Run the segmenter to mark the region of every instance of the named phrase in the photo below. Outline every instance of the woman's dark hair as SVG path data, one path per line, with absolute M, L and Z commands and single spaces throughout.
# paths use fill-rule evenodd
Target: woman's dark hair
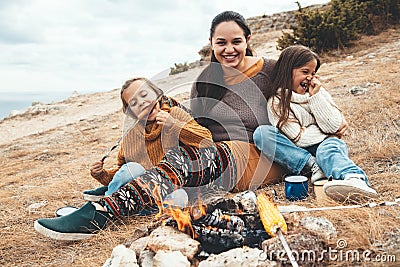
M 210 65 L 205 68 L 199 76 L 195 84 L 195 88 L 197 91 L 197 96 L 205 98 L 202 100 L 203 106 L 203 114 L 207 114 L 207 113 L 215 103 L 214 101 L 210 101 L 209 100 L 207 104 L 207 98 L 221 100 L 226 93 L 226 89 L 224 79 L 224 75 L 223 70 L 221 65 L 216 58 L 213 51 L 211 53 L 211 61 Z M 233 11 L 226 11 L 217 15 L 212 21 L 210 31 L 210 39 L 212 39 L 215 33 L 215 29 L 220 23 L 233 21 L 237 23 L 242 30 L 246 39 L 251 35 L 251 32 L 244 17 L 238 13 Z M 252 50 L 248 47 L 246 50 L 246 56 L 253 56 Z
M 307 47 L 299 45 L 291 46 L 284 49 L 281 53 L 278 60 L 275 65 L 272 73 L 273 87 L 273 92 L 280 100 L 278 107 L 279 110 L 274 110 L 275 112 L 280 118 L 276 127 L 281 128 L 285 124 L 289 117 L 290 105 L 293 90 L 292 71 L 305 65 L 311 61 L 316 60 L 317 64 L 315 71 L 316 73 L 320 67 L 320 60 L 317 54 L 311 50 Z M 277 96 L 277 92 L 280 87 L 282 89 Z
M 212 21 L 210 31 L 210 36 L 208 37 L 212 38 L 214 36 L 216 27 L 221 23 L 223 22 L 227 22 L 232 21 L 236 22 L 243 31 L 246 38 L 250 36 L 251 32 L 245 19 L 242 15 L 236 12 L 232 11 L 225 11 L 215 16 Z

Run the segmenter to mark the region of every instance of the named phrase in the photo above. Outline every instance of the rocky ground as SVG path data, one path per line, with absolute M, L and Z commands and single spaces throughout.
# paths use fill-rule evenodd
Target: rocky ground
M 91 239 L 79 242 L 64 242 L 54 241 L 37 234 L 33 228 L 33 222 L 40 217 L 52 217 L 56 209 L 65 205 L 80 206 L 85 203 L 81 197 L 81 191 L 98 185 L 89 175 L 89 164 L 100 158 L 119 138 L 123 124 L 118 89 L 107 92 L 73 96 L 62 102 L 34 107 L 26 112 L 0 122 L 0 161 L 2 168 L 2 177 L 0 181 L 0 266 L 101 266 L 110 257 L 113 247 L 127 242 L 138 226 L 148 225 L 154 217 L 137 217 L 123 224 L 115 224 Z M 398 88 L 400 63 L 400 38 L 399 29 L 393 29 L 376 36 L 366 37 L 359 41 L 357 46 L 337 55 L 327 55 L 322 58 L 324 63 L 319 72 L 324 83 L 342 109 L 351 127 L 351 134 L 344 139 L 349 146 L 351 158 L 368 173 L 371 183 L 380 195 L 378 201 L 392 201 L 400 196 L 400 93 Z M 380 262 L 368 263 L 367 266 L 398 266 L 400 259 L 399 247 L 400 235 L 400 207 L 393 206 L 337 211 L 326 211 L 314 212 L 312 216 L 325 218 L 332 222 L 337 231 L 336 237 L 325 242 L 334 249 L 339 239 L 346 241 L 348 249 L 355 249 L 359 251 L 371 250 L 374 255 L 396 255 L 397 263 Z M 179 92 L 182 99 L 187 98 L 187 91 L 200 69 L 195 69 L 160 80 L 158 84 L 169 92 Z M 255 47 L 258 55 L 277 58 L 278 52 L 274 50 L 274 39 L 268 35 L 260 36 Z M 312 193 L 307 199 L 296 204 L 311 207 L 341 204 L 319 199 Z M 262 189 L 268 191 L 275 189 L 278 195 L 277 200 L 279 205 L 288 205 L 283 196 L 283 183 Z M 292 232 L 296 232 L 297 223 L 307 214 L 299 213 L 296 218 L 286 217 Z M 333 265 L 360 265 L 360 263 L 340 262 L 336 260 L 326 264 Z M 111 167 L 115 162 L 116 153 L 106 160 L 106 166 Z

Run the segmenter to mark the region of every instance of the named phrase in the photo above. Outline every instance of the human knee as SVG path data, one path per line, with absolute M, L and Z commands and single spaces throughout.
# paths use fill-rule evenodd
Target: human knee
M 328 138 L 323 141 L 318 147 L 316 153 L 317 162 L 318 160 L 329 157 L 330 154 L 335 153 L 341 153 L 347 154 L 347 147 L 344 141 L 338 138 L 332 137 L 333 138 Z
M 121 166 L 121 167 L 115 174 L 113 178 L 113 180 L 129 181 L 131 179 L 139 175 L 142 175 L 145 171 L 144 167 L 138 163 L 136 162 L 129 162 L 125 164 Z
M 140 164 L 136 162 L 129 162 L 125 165 L 127 165 L 127 168 L 131 176 L 137 176 L 142 174 L 146 171 L 144 167 Z
M 271 138 L 275 139 L 274 137 L 279 133 L 278 129 L 275 127 L 271 125 L 261 125 L 259 126 L 258 126 L 253 134 L 253 136 L 254 142 L 257 147 L 257 148 L 262 149 L 265 143 L 270 143 L 267 141 L 271 141 Z

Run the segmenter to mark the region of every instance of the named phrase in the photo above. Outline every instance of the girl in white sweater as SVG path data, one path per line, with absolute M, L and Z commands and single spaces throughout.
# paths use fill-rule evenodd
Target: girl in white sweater
M 377 193 L 370 186 L 365 172 L 348 158 L 348 149 L 344 141 L 340 139 L 347 128 L 347 124 L 340 110 L 334 102 L 330 94 L 323 88 L 319 77 L 316 73 L 320 66 L 320 61 L 317 55 L 309 49 L 303 46 L 295 45 L 283 50 L 276 64 L 273 72 L 275 96 L 268 99 L 268 114 L 272 126 L 266 125 L 260 126 L 254 133 L 254 142 L 267 156 L 274 157 L 274 161 L 279 163 L 295 174 L 300 173 L 307 165 L 311 165 L 314 169 L 311 178 L 312 184 L 325 176 L 330 179 L 323 187 L 326 194 L 332 198 L 339 201 L 364 199 L 366 197 L 376 197 Z M 286 136 L 278 135 L 277 132 L 282 132 Z M 318 169 L 318 165 L 323 172 Z

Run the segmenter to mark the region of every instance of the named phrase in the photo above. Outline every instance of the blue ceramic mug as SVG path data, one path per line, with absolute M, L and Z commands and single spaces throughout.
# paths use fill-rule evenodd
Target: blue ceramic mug
M 287 199 L 291 201 L 301 200 L 306 198 L 308 195 L 308 178 L 304 176 L 287 176 L 289 177 L 285 177 L 285 194 Z

